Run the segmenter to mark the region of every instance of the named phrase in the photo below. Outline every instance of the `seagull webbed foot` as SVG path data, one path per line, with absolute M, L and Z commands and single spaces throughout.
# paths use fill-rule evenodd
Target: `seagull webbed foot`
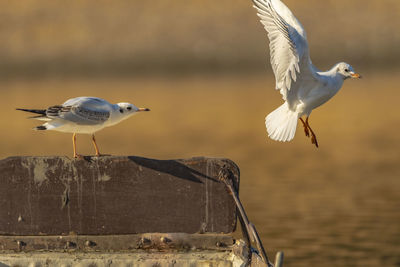
M 311 141 L 313 145 L 314 144 L 318 149 L 319 145 L 317 139 L 314 133 L 311 137 Z
M 311 143 L 315 145 L 318 149 L 319 146 L 316 136 L 314 132 L 311 128 L 309 124 L 309 117 L 307 117 L 305 122 L 300 118 L 303 123 L 303 124 L 306 130 L 307 127 L 308 136 L 306 132 L 306 135 L 308 137 L 310 133 L 308 132 L 311 132 Z
M 304 130 L 306 137 L 310 137 L 310 133 L 308 127 L 302 118 L 299 118 L 303 125 Z
M 84 159 L 84 156 L 79 154 L 74 154 L 73 158 L 75 159 L 82 160 Z

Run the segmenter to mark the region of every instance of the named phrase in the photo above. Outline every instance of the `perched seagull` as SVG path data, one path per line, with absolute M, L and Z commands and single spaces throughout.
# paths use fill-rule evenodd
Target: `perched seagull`
M 309 54 L 309 49 L 305 30 L 286 5 L 279 0 L 253 0 L 254 6 L 257 10 L 260 20 L 268 34 L 270 42 L 270 47 L 271 63 L 276 80 L 276 88 L 283 96 L 285 103 L 275 110 L 267 116 L 265 121 L 268 134 L 271 139 L 284 142 L 291 141 L 294 137 L 296 130 L 298 119 L 302 122 L 306 136 L 309 137 L 311 132 L 311 142 L 318 147 L 317 137 L 309 125 L 309 117 L 313 109 L 317 108 L 329 100 L 339 91 L 343 84 L 344 80 L 351 78 L 361 78 L 361 75 L 355 73 L 352 67 L 346 63 L 338 63 L 329 70 L 325 72 L 319 71 L 312 63 Z M 305 120 L 301 117 L 306 116 Z
M 96 156 L 101 156 L 95 139 L 94 133 L 106 127 L 112 126 L 132 116 L 137 112 L 146 111 L 151 111 L 147 108 L 138 108 L 134 105 L 129 103 L 122 103 L 112 104 L 103 99 L 94 97 L 76 97 L 68 100 L 61 105 L 52 106 L 46 109 L 22 109 L 18 108 L 17 110 L 39 114 L 38 116 L 29 117 L 47 122 L 42 125 L 35 127 L 34 130 L 51 130 L 63 132 L 73 133 L 73 148 L 74 158 L 82 157 L 76 153 L 76 133 L 88 134 L 92 134 L 92 140 L 96 152 Z

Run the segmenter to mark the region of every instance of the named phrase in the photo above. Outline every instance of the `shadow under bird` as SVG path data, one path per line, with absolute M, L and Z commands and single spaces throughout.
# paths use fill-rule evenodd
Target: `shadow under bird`
M 309 49 L 305 30 L 301 24 L 284 3 L 279 0 L 253 0 L 254 5 L 265 29 L 268 33 L 270 44 L 270 59 L 272 67 L 276 80 L 276 88 L 283 95 L 284 104 L 275 110 L 267 116 L 265 121 L 268 135 L 271 139 L 282 142 L 291 141 L 295 135 L 298 119 L 302 122 L 306 136 L 311 138 L 311 142 L 318 148 L 318 142 L 315 134 L 309 124 L 309 117 L 312 111 L 332 98 L 341 88 L 345 80 L 349 78 L 362 78 L 359 74 L 355 73 L 352 66 L 344 62 L 334 65 L 330 70 L 323 72 L 318 70 L 312 63 L 309 54 Z
M 52 130 L 62 132 L 73 133 L 73 148 L 74 158 L 82 157 L 76 153 L 76 134 L 91 134 L 94 147 L 96 152 L 96 156 L 101 156 L 95 138 L 94 133 L 106 127 L 113 126 L 139 112 L 150 111 L 148 108 L 139 108 L 132 104 L 128 103 L 122 103 L 112 104 L 103 99 L 95 97 L 76 97 L 68 100 L 61 105 L 52 106 L 46 109 L 27 109 L 17 108 L 17 110 L 38 114 L 38 115 L 29 118 L 31 118 L 47 122 L 42 125 L 35 127 L 34 130 Z

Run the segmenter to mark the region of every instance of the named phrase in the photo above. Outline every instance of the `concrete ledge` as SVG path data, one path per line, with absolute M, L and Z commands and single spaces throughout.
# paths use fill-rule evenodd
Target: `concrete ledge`
M 142 267 L 161 266 L 169 267 L 170 266 L 178 267 L 197 266 L 201 267 L 208 266 L 218 267 L 245 266 L 245 262 L 240 256 L 235 254 L 231 251 L 223 251 L 219 252 L 213 251 L 190 251 L 186 253 L 175 253 L 171 252 L 163 253 L 159 252 L 153 253 L 148 253 L 144 252 L 138 253 L 75 253 L 71 254 L 67 253 L 33 253 L 0 255 L 0 267 L 31 266 L 66 267 L 78 266 L 81 267 L 117 267 L 138 266 Z
M 88 157 L 83 160 L 70 159 L 66 157 L 12 157 L 0 161 L 0 235 L 22 236 L 35 235 L 111 235 L 153 233 L 232 233 L 236 225 L 236 207 L 224 184 L 217 179 L 222 168 L 231 174 L 230 178 L 237 187 L 239 182 L 239 168 L 231 161 L 226 159 L 196 158 L 181 160 L 160 160 L 129 156 L 114 156 L 97 158 Z
M 97 236 L 93 235 L 89 236 L 83 235 L 57 236 L 0 236 L 0 254 L 18 252 L 43 252 L 47 251 L 58 252 L 112 252 L 116 251 L 123 252 L 136 252 L 140 250 L 144 250 L 149 252 L 160 251 L 178 251 L 185 252 L 195 250 L 213 250 L 220 251 L 231 250 L 234 244 L 234 240 L 232 236 L 228 234 L 196 234 L 174 233 L 150 233 L 146 234 L 124 235 L 107 235 Z

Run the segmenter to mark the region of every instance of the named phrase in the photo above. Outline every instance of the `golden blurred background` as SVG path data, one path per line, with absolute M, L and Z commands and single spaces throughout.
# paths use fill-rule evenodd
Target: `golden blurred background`
M 319 138 L 320 149 L 313 147 L 300 128 L 293 142 L 283 144 L 267 139 L 263 118 L 282 103 L 281 96 L 274 88 L 275 82 L 269 62 L 267 37 L 249 1 L 206 0 L 176 1 L 80 0 L 72 1 L 38 0 L 0 1 L 0 111 L 1 117 L 0 158 L 16 155 L 72 155 L 71 135 L 54 132 L 35 132 L 31 130 L 39 122 L 25 119 L 28 115 L 15 111 L 15 107 L 30 108 L 44 108 L 77 96 L 98 96 L 113 102 L 127 101 L 152 110 L 97 133 L 97 140 L 102 153 L 133 155 L 164 159 L 198 156 L 226 157 L 235 161 L 241 169 L 241 196 L 250 218 L 258 228 L 270 258 L 279 250 L 285 251 L 285 266 L 400 266 L 400 135 L 400 114 L 398 110 L 400 57 L 400 2 L 396 0 L 325 0 L 284 0 L 306 28 L 313 62 L 324 71 L 339 61 L 346 61 L 364 76 L 363 80 L 347 81 L 339 94 L 312 114 L 310 123 Z M 79 135 L 78 153 L 94 154 L 89 136 Z

